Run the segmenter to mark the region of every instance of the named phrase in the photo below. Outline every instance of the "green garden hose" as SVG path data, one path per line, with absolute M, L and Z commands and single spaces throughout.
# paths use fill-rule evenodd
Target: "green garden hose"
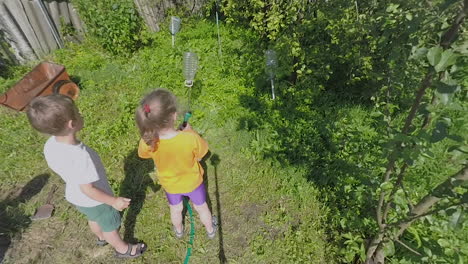
M 186 127 L 188 122 L 188 121 L 192 115 L 193 114 L 189 111 L 185 113 L 184 118 L 182 125 L 182 129 Z
M 193 241 L 195 233 L 194 225 L 193 214 L 192 209 L 189 203 L 186 198 L 184 198 L 184 202 L 187 208 L 190 218 L 190 234 L 189 245 L 187 249 L 186 256 L 184 262 L 184 264 L 188 264 L 191 254 L 193 245 Z

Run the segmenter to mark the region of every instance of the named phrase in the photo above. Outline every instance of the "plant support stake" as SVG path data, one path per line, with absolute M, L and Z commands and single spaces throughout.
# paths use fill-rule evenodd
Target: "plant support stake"
M 220 34 L 219 22 L 218 11 L 219 6 L 218 4 L 218 0 L 216 0 L 216 21 L 218 37 L 219 52 L 219 56 L 221 59 L 222 55 L 221 41 Z
M 266 73 L 267 73 L 271 83 L 272 98 L 274 101 L 275 97 L 274 80 L 275 73 L 278 66 L 277 56 L 275 51 L 273 50 L 268 50 L 265 52 L 266 66 Z
M 169 29 L 172 36 L 172 45 L 173 49 L 175 45 L 175 35 L 179 32 L 181 23 L 181 19 L 180 18 L 175 16 L 171 16 L 171 22 L 169 25 Z

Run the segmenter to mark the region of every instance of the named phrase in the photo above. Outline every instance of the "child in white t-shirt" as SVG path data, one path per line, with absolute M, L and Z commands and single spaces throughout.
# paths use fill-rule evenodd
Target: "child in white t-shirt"
M 63 95 L 56 94 L 47 96 L 38 97 L 31 101 L 27 110 L 27 116 L 32 126 L 40 132 L 52 135 L 44 145 L 44 155 L 49 167 L 61 177 L 66 182 L 65 195 L 66 200 L 74 205 L 82 213 L 86 215 L 91 230 L 98 238 L 97 245 L 111 244 L 114 248 L 116 257 L 123 258 L 134 258 L 140 256 L 147 248 L 146 244 L 140 243 L 134 245 L 127 243 L 122 240 L 118 231 L 121 223 L 119 211 L 129 207 L 130 199 L 122 197 L 115 197 L 109 185 L 104 167 L 97 153 L 77 139 L 76 135 L 83 127 L 83 120 L 72 99 Z

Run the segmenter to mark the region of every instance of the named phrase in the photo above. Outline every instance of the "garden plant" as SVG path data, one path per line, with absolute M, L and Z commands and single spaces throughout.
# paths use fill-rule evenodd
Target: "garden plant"
M 402 1 L 240 0 L 206 1 L 204 17 L 188 17 L 184 8 L 171 10 L 162 31 L 149 33 L 130 0 L 107 0 L 103 1 L 75 0 L 79 12 L 87 27 L 87 36 L 82 44 L 70 43 L 43 58 L 65 66 L 71 78 L 81 89 L 77 103 L 84 115 L 85 127 L 79 136 L 99 153 L 107 170 L 110 183 L 115 193 L 132 199 L 132 204 L 123 214 L 122 236 L 129 240 L 144 240 L 150 249 L 134 263 L 182 263 L 190 246 L 190 263 L 468 263 L 468 101 L 468 67 L 467 0 Z M 110 250 L 94 248 L 91 233 L 76 238 L 70 235 L 86 229 L 85 222 L 61 197 L 55 203 L 55 215 L 47 220 L 32 223 L 29 217 L 45 198 L 52 184 L 62 185 L 60 179 L 48 169 L 42 155 L 42 147 L 47 137 L 30 130 L 25 114 L 1 107 L 0 112 L 0 237 L 6 246 L 0 248 L 5 263 L 100 263 L 113 261 Z M 189 122 L 210 143 L 210 155 L 203 161 L 211 211 L 219 218 L 219 237 L 212 242 L 201 235 L 204 226 L 195 219 L 193 241 L 178 240 L 173 237 L 164 193 L 156 180 L 153 163 L 137 158 L 138 135 L 133 115 L 140 98 L 149 91 L 160 87 L 169 89 L 179 97 L 183 120 L 184 109 L 194 113 Z M 4 92 L 39 62 L 22 65 L 9 64 L 0 68 L 0 92 Z M 184 87 L 184 54 L 187 50 L 198 56 L 197 71 L 190 88 Z M 177 45 L 171 46 L 172 33 L 168 30 L 171 16 L 178 16 L 184 22 L 177 34 Z M 265 66 L 266 51 L 275 51 L 276 64 Z M 21 192 L 31 182 L 38 182 L 39 189 L 31 189 L 29 196 Z

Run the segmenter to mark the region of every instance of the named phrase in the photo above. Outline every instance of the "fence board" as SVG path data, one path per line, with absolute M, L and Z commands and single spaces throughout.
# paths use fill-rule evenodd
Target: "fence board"
M 1 57 L 0 55 L 0 59 L 4 65 L 9 64 L 14 64 L 18 63 L 14 54 L 12 54 L 11 50 L 7 42 L 4 37 L 4 32 L 0 30 L 0 52 L 2 55 Z
M 68 7 L 68 3 L 64 1 L 58 3 L 59 9 L 59 14 L 62 21 L 58 22 L 61 24 L 61 23 L 65 23 L 65 25 L 71 24 L 70 16 L 69 14 Z
M 49 10 L 50 8 L 50 13 L 49 13 L 53 21 L 58 32 L 61 32 L 61 27 L 59 11 L 58 3 L 54 1 L 50 2 L 48 2 Z M 45 3 L 44 3 L 45 5 L 47 4 Z
M 34 31 L 27 18 L 23 5 L 21 1 L 5 1 L 5 5 L 12 15 L 15 21 L 19 26 L 26 38 L 26 40 L 31 48 L 38 58 L 41 54 L 41 47 Z
M 20 63 L 30 60 L 37 59 L 36 55 L 30 46 L 25 35 L 19 26 L 15 21 L 13 15 L 9 11 L 7 7 L 4 2 L 0 2 L 0 19 L 2 23 L 0 24 L 5 34 L 5 38 L 10 44 L 15 52 L 17 58 Z
M 70 15 L 70 19 L 73 26 L 79 34 L 80 35 L 82 35 L 84 31 L 83 28 L 81 21 L 76 10 L 71 4 L 72 3 L 68 3 L 68 7 Z
M 32 2 L 28 0 L 21 0 L 22 4 L 23 4 L 26 16 L 25 19 L 27 19 L 32 28 L 40 46 L 40 50 L 35 50 L 39 57 L 40 57 L 50 52 L 49 48 L 48 47 L 41 27 L 40 22 L 36 13 L 38 10 L 34 8 L 33 2 Z
M 35 15 L 37 18 L 38 23 L 40 26 L 40 30 L 44 39 L 44 44 L 47 45 L 48 51 L 49 52 L 58 48 L 60 48 L 59 47 L 53 35 L 52 30 L 47 22 L 47 21 L 40 9 L 39 3 L 36 1 L 32 2 L 30 2 L 32 6 L 32 7 L 36 12 L 35 11 Z
M 53 50 L 63 46 L 62 41 L 62 37 L 55 34 L 56 30 L 61 36 L 62 25 L 61 20 L 66 24 L 75 28 L 78 38 L 71 38 L 74 40 L 80 40 L 79 37 L 83 35 L 84 25 L 81 21 L 76 11 L 68 1 L 58 0 L 0 0 L 0 36 L 3 35 L 3 42 L 10 45 L 0 45 L 0 54 L 6 54 L 6 46 L 11 47 L 10 55 L 15 57 L 14 61 L 21 63 L 38 59 L 49 53 Z M 2 61 L 5 62 L 5 55 L 2 55 Z
M 188 10 L 187 15 L 192 15 L 201 14 L 202 6 L 209 0 L 134 0 L 134 2 L 137 7 L 138 12 L 143 19 L 147 25 L 151 30 L 156 32 L 160 30 L 160 24 L 166 20 L 166 11 L 180 6 L 184 6 Z

